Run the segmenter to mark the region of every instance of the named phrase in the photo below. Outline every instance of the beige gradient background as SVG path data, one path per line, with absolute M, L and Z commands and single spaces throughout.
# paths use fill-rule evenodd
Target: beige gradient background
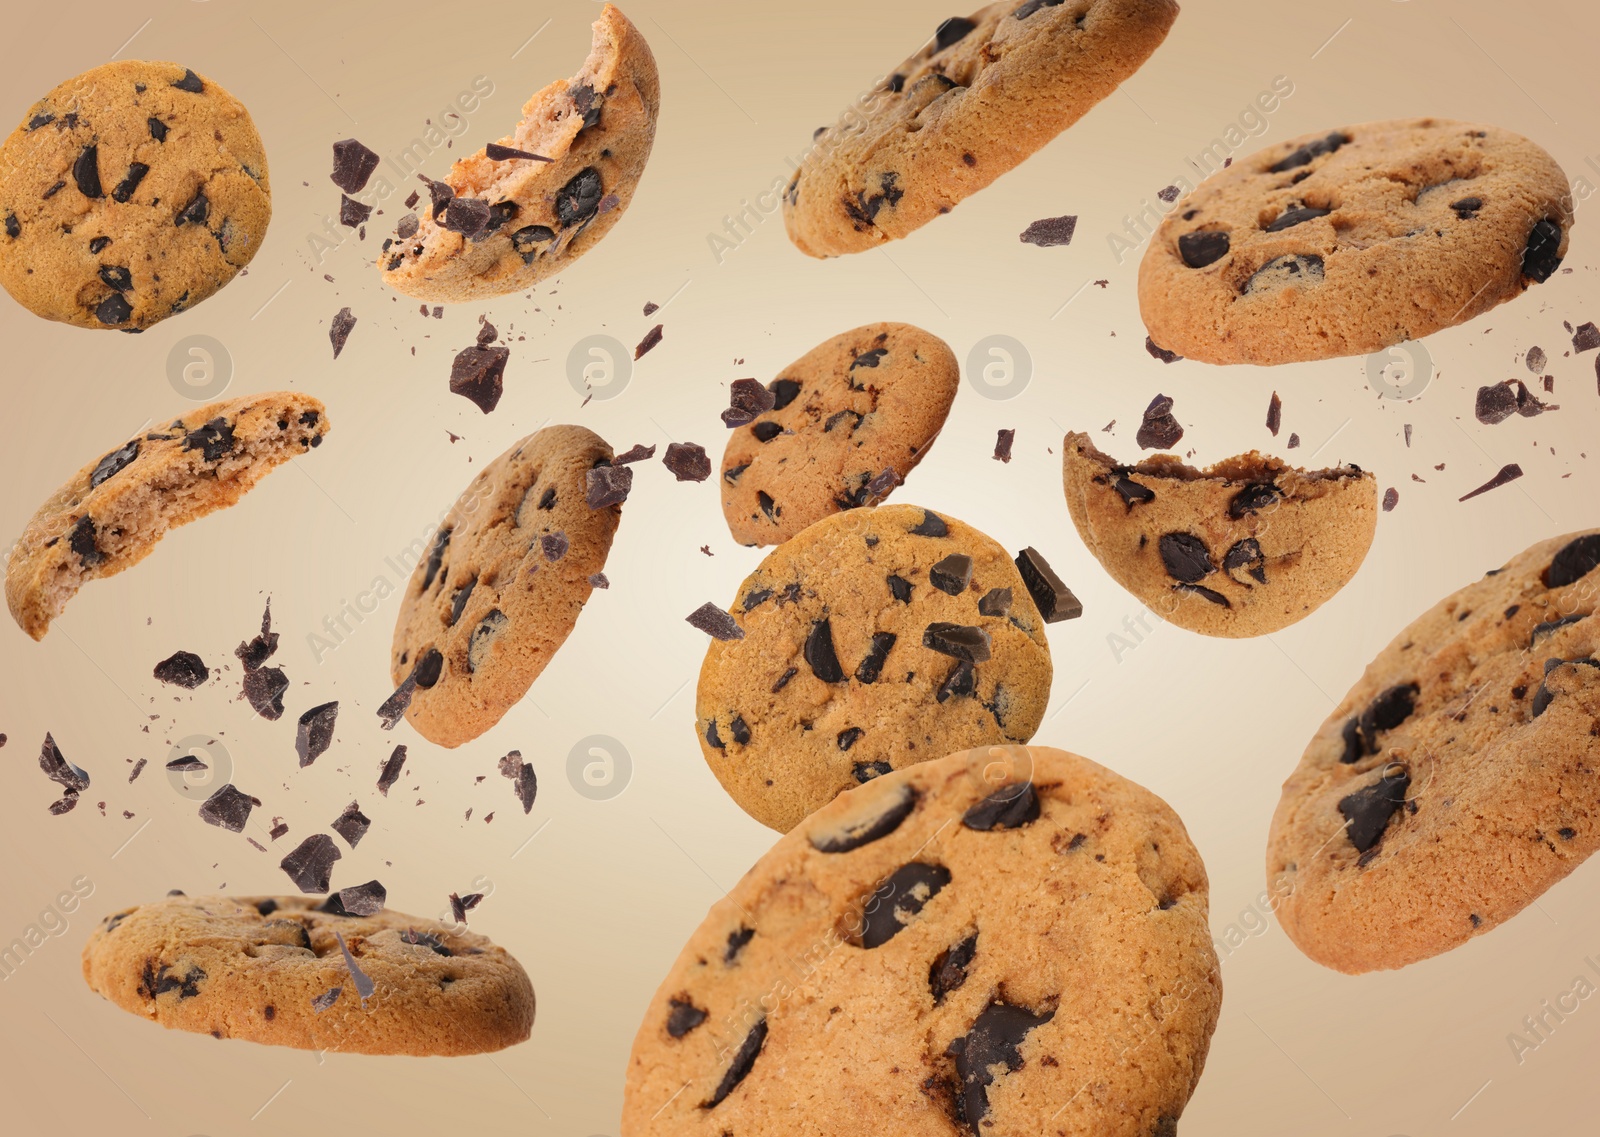
M 275 220 L 250 272 L 208 302 L 136 338 L 45 324 L 0 298 L 6 398 L 0 421 L 0 534 L 17 534 L 39 501 L 81 464 L 186 403 L 167 382 L 168 352 L 193 333 L 220 339 L 235 362 L 230 394 L 294 385 L 326 400 L 334 427 L 326 446 L 272 476 L 236 508 L 175 533 L 136 570 L 86 588 L 42 644 L 0 622 L 0 943 L 12 941 L 82 875 L 93 894 L 0 988 L 0 1128 L 12 1133 L 245 1134 L 274 1129 L 615 1135 L 626 1056 L 639 1018 L 686 935 L 773 838 L 721 794 L 692 738 L 693 682 L 706 641 L 682 617 L 707 599 L 726 604 L 760 556 L 729 541 L 712 483 L 677 485 L 657 461 L 639 468 L 607 575 L 557 662 L 493 732 L 453 753 L 375 725 L 396 601 L 391 597 L 319 662 L 306 637 L 373 582 L 486 461 L 546 420 L 586 423 L 618 447 L 692 439 L 720 454 L 727 382 L 775 372 L 821 339 L 866 320 L 909 320 L 942 335 L 963 359 L 984 336 L 1014 336 L 1032 357 L 1032 381 L 1016 399 L 991 400 L 966 380 L 942 439 L 895 499 L 948 510 L 1014 548 L 1037 545 L 1084 600 L 1084 618 L 1050 628 L 1057 679 L 1041 741 L 1089 755 L 1156 790 L 1182 814 L 1210 869 L 1213 928 L 1250 927 L 1226 958 L 1222 1020 L 1184 1134 L 1427 1135 L 1589 1131 L 1600 1099 L 1590 1061 L 1600 1041 L 1600 1000 L 1588 1000 L 1519 1064 L 1506 1038 L 1600 960 L 1600 866 L 1586 866 L 1494 934 L 1400 973 L 1347 978 L 1309 963 L 1258 908 L 1266 831 L 1280 785 L 1313 731 L 1370 659 L 1413 614 L 1539 538 L 1596 523 L 1596 356 L 1569 357 L 1563 324 L 1600 318 L 1600 224 L 1582 204 L 1565 272 L 1512 304 L 1426 341 L 1439 373 L 1412 403 L 1378 400 L 1358 358 L 1266 370 L 1161 364 L 1145 354 L 1134 289 L 1137 256 L 1118 263 L 1106 242 L 1279 75 L 1295 86 L 1250 148 L 1343 123 L 1425 113 L 1491 121 L 1537 139 L 1577 178 L 1600 184 L 1596 9 L 1582 2 L 1188 0 L 1170 39 L 1124 90 L 1002 182 L 889 250 L 823 263 L 794 252 L 773 212 L 718 263 L 707 237 L 788 171 L 787 157 L 955 9 L 918 0 L 746 4 L 636 0 L 626 8 L 656 49 L 665 97 L 655 156 L 629 214 L 593 254 L 539 291 L 426 319 L 382 287 L 370 262 L 397 208 L 318 260 L 307 240 L 338 207 L 328 146 L 351 135 L 390 155 L 482 75 L 495 90 L 426 170 L 508 131 L 527 95 L 579 67 L 598 6 L 588 0 L 438 4 L 88 0 L 12 10 L 0 70 L 0 115 L 9 124 L 54 83 L 113 56 L 176 60 L 217 79 L 251 107 L 270 155 Z M 540 992 L 529 1043 L 486 1058 L 419 1060 L 302 1053 L 161 1031 L 90 995 L 77 973 L 80 944 L 103 913 L 167 891 L 284 892 L 281 855 L 356 798 L 374 827 L 336 867 L 335 887 L 379 877 L 396 909 L 436 916 L 450 891 L 490 891 L 470 922 L 518 955 Z M 1140 411 L 1158 391 L 1171 395 L 1197 461 L 1273 444 L 1262 420 L 1274 389 L 1302 460 L 1358 462 L 1401 491 L 1357 580 L 1311 619 L 1266 639 L 1224 643 L 1161 625 L 1130 651 L 1109 643 L 1140 606 L 1107 578 L 1073 534 L 1058 484 L 1061 433 L 1118 424 L 1101 444 L 1129 456 Z M 205 788 L 180 791 L 161 772 L 173 743 L 195 733 L 219 739 L 237 785 L 264 800 L 246 832 L 264 844 L 274 814 L 292 829 L 267 855 L 195 816 Z M 268 724 L 239 702 L 234 645 L 251 634 L 269 593 L 291 684 L 284 719 Z M 569 350 L 597 332 L 631 346 L 659 319 L 666 336 L 617 397 L 584 404 L 565 376 Z M 451 355 L 472 341 L 481 311 L 513 339 L 504 400 L 488 418 L 445 389 Z M 1471 416 L 1476 387 L 1526 373 L 1520 355 L 1535 343 L 1549 352 L 1559 413 L 1482 428 Z M 619 739 L 633 765 L 626 790 L 608 801 L 582 796 L 566 773 L 573 744 L 594 733 Z M 46 729 L 94 781 L 76 812 L 57 819 L 35 757 Z M 295 768 L 295 717 L 335 697 L 342 706 L 335 745 L 310 769 Z M 154 683 L 151 665 L 180 647 L 234 669 L 192 696 Z M 525 818 L 494 764 L 514 747 L 538 769 L 540 798 Z M 1016 241 L 1029 220 L 1067 212 L 1081 218 L 1071 247 L 1039 250 Z M 372 786 L 394 743 L 410 744 L 406 776 L 385 800 Z M 341 359 L 330 360 L 327 320 L 346 304 L 360 320 Z M 1462 505 L 1456 498 L 1516 460 L 1522 481 Z M 1016 460 L 1001 466 L 988 456 L 998 427 L 1017 428 Z

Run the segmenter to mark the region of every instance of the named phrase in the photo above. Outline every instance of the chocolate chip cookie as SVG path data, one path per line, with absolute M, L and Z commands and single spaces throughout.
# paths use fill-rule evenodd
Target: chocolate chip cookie
M 398 689 L 388 705 L 397 717 L 401 708 L 417 732 L 441 746 L 456 747 L 483 734 L 522 698 L 573 629 L 605 563 L 621 515 L 621 503 L 603 504 L 590 490 L 602 474 L 627 473 L 626 467 L 611 468 L 612 448 L 591 431 L 579 426 L 550 426 L 520 441 L 479 472 L 446 516 L 409 580 L 398 616 L 391 653 L 391 676 Z
M 245 107 L 212 79 L 173 63 L 126 60 L 105 64 L 60 84 L 31 108 L 0 149 L 0 283 L 21 304 L 41 317 L 83 327 L 140 331 L 209 297 L 232 279 L 260 248 L 271 214 L 267 161 L 262 142 Z
M 959 363 L 944 341 L 910 324 L 880 323 L 859 327 L 828 340 L 794 362 L 768 385 L 772 408 L 733 430 L 722 461 L 723 510 L 734 539 L 745 545 L 772 545 L 789 539 L 814 522 L 839 511 L 881 502 L 922 459 L 943 425 L 959 385 Z
M 1208 884 L 1203 864 L 1176 813 L 1147 790 L 1084 758 L 1047 747 L 996 746 L 957 753 L 889 775 L 843 794 L 777 843 L 709 913 L 653 998 L 634 1042 L 625 1086 L 622 1137 L 712 1137 L 803 1132 L 843 1137 L 1056 1134 L 1077 1137 L 1170 1137 L 1200 1077 L 1221 1005 L 1221 977 L 1207 922 Z
M 512 134 L 453 164 L 444 182 L 427 180 L 426 204 L 401 218 L 393 237 L 384 241 L 378 262 L 384 281 L 399 292 L 428 302 L 461 302 L 503 295 L 525 289 L 571 264 L 601 240 L 621 217 L 632 198 L 652 148 L 660 100 L 656 61 L 641 33 L 609 3 L 595 23 L 592 51 L 582 70 L 570 80 L 557 80 L 533 96 L 523 108 L 523 119 Z
M 147 556 L 168 530 L 235 503 L 274 467 L 319 445 L 330 427 L 322 402 L 300 392 L 282 390 L 209 404 L 146 430 L 81 469 L 39 508 L 10 553 L 4 585 L 11 616 L 36 641 L 85 582 L 119 573 Z
M 1471 320 L 1555 273 L 1567 251 L 1574 210 L 1566 176 L 1550 154 L 1523 137 L 1493 126 L 1425 118 L 1370 123 L 1293 139 L 1244 158 L 1209 178 L 1167 215 L 1147 247 L 1139 273 L 1139 304 L 1152 341 L 1161 349 L 1204 362 L 1272 364 L 1368 353 Z
M 1085 433 L 1069 433 L 1064 440 L 1064 488 L 1070 514 L 1085 544 L 1115 580 L 1165 620 L 1195 632 L 1222 637 L 1252 637 L 1276 631 L 1308 616 L 1347 584 L 1363 563 L 1374 535 L 1379 507 L 1375 477 L 1352 465 L 1308 472 L 1254 451 L 1228 459 L 1202 471 L 1164 453 L 1127 467 L 1097 449 Z
M 492 1052 L 528 1039 L 534 1018 L 535 994 L 523 968 L 508 952 L 475 933 L 381 908 L 383 889 L 373 882 L 378 898 L 371 915 L 353 915 L 339 897 L 187 897 L 178 892 L 159 902 L 127 908 L 104 919 L 84 947 L 81 966 L 88 986 L 121 1008 L 169 1028 L 302 1049 L 381 1055 L 445 1056 Z
M 1000 0 L 970 16 L 946 19 L 917 53 L 897 66 L 882 85 L 859 97 L 831 127 L 821 128 L 783 194 L 783 213 L 788 234 L 800 251 L 819 258 L 863 251 L 907 235 L 1026 160 L 1109 95 L 1144 63 L 1161 43 L 1179 13 L 1175 0 Z
M 1600 847 L 1600 646 L 1600 622 L 1595 615 L 1600 583 L 1600 529 L 1544 540 L 1438 604 L 1393 639 L 1322 727 L 1285 785 L 1269 836 L 1267 871 L 1281 925 L 1303 952 L 1326 966 L 1349 973 L 1397 968 L 1447 951 L 1515 916 Z
M 745 812 L 771 827 L 786 832 L 843 790 L 908 765 L 972 745 L 1028 741 L 1042 721 L 1053 675 L 1042 617 L 1012 558 L 993 540 L 960 521 L 909 504 L 835 513 L 774 550 L 743 583 L 731 608 L 733 629 L 711 643 L 699 677 L 696 708 L 700 748 L 717 778 Z

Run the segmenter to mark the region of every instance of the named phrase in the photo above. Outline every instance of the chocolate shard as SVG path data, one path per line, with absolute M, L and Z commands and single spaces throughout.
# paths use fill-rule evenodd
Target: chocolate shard
M 1044 218 L 1031 222 L 1018 237 L 1021 242 L 1043 247 L 1053 247 L 1071 245 L 1078 219 L 1076 215 L 1067 215 L 1059 217 Z
M 1022 782 L 1003 786 L 969 808 L 963 816 L 963 825 L 968 829 L 984 832 L 1022 828 L 1040 818 L 1041 804 L 1032 782 Z
M 358 321 L 352 314 L 351 310 L 348 306 L 340 309 L 331 320 L 329 336 L 333 351 L 333 358 L 337 359 L 341 353 L 353 329 Z
M 768 1032 L 767 1020 L 763 1018 L 749 1031 L 710 1097 L 701 1103 L 701 1108 L 707 1110 L 713 1109 L 722 1103 L 750 1073 L 763 1048 Z
M 887 837 L 898 829 L 917 807 L 918 798 L 911 786 L 900 786 L 887 805 L 864 817 L 853 818 L 827 831 L 813 831 L 809 841 L 817 851 L 828 854 L 839 854 L 850 852 Z
M 979 627 L 959 625 L 951 622 L 935 622 L 929 624 L 924 632 L 923 645 L 939 653 L 970 663 L 986 662 L 992 654 L 991 638 L 987 631 Z
M 344 839 L 352 849 L 356 847 L 364 836 L 371 824 L 370 819 L 360 811 L 358 802 L 352 801 L 330 827 Z
M 1156 493 L 1145 485 L 1136 482 L 1124 475 L 1119 475 L 1113 484 L 1113 488 L 1123 500 L 1127 512 L 1131 513 L 1134 505 L 1145 504 L 1156 499 Z
M 97 464 L 90 477 L 90 488 L 96 488 L 126 468 L 138 455 L 140 451 L 139 440 L 135 439 L 116 450 L 104 456 Z
M 207 681 L 209 677 L 209 670 L 197 654 L 181 650 L 154 665 L 153 674 L 158 681 L 192 690 Z
M 615 466 L 607 464 L 586 471 L 586 503 L 590 509 L 599 509 L 624 503 L 630 493 L 633 479 L 633 470 L 627 466 Z
M 282 668 L 261 667 L 246 671 L 243 680 L 243 693 L 257 714 L 270 721 L 276 721 L 284 712 L 283 697 L 289 686 L 289 681 Z
M 1171 397 L 1159 394 L 1150 403 L 1143 414 L 1141 426 L 1135 436 L 1140 448 L 1171 450 L 1181 439 L 1185 431 L 1172 414 L 1174 404 Z
M 386 797 L 390 788 L 398 781 L 404 766 L 407 754 L 407 747 L 403 743 L 396 746 L 390 756 L 383 764 L 377 784 L 377 788 L 381 795 Z
M 936 692 L 936 702 L 943 704 L 953 697 L 972 697 L 976 691 L 976 676 L 973 664 L 964 660 L 958 660 L 954 664 Z
M 964 554 L 951 554 L 933 565 L 929 571 L 929 582 L 935 587 L 951 596 L 959 596 L 966 591 L 971 581 L 973 569 L 973 562 L 971 557 Z
M 922 520 L 908 532 L 914 535 L 937 538 L 948 537 L 950 528 L 943 518 L 931 511 L 925 511 Z
M 663 458 L 663 463 L 679 482 L 689 481 L 702 482 L 708 478 L 711 472 L 711 462 L 704 448 L 697 443 L 669 443 Z
M 90 786 L 90 777 L 85 771 L 66 760 L 51 734 L 47 731 L 39 758 L 39 766 L 48 778 L 70 792 L 81 792 Z
M 636 444 L 627 451 L 616 455 L 611 460 L 613 465 L 627 465 L 634 462 L 646 460 L 654 456 L 656 449 L 655 445 L 646 446 L 642 444 Z
M 265 604 L 260 633 L 251 640 L 242 642 L 235 650 L 235 654 L 247 671 L 256 670 L 275 654 L 279 640 L 279 635 L 271 630 L 270 597 Z
M 1524 472 L 1518 463 L 1511 463 L 1504 466 L 1487 482 L 1464 495 L 1458 500 L 1464 502 L 1505 485 L 1522 477 Z
M 531 763 L 522 763 L 520 751 L 512 750 L 500 760 L 498 767 L 502 776 L 512 781 L 516 795 L 521 804 L 525 814 L 530 814 L 537 794 L 537 779 L 535 771 Z
M 951 880 L 951 872 L 942 865 L 912 861 L 900 867 L 882 881 L 864 902 L 861 919 L 860 946 L 866 949 L 875 949 L 888 942 L 914 920 L 931 900 L 935 898 Z
M 1410 782 L 1409 769 L 1391 764 L 1376 782 L 1354 792 L 1340 800 L 1338 809 L 1346 821 L 1346 835 L 1359 853 L 1366 854 L 1379 844 L 1391 819 L 1403 807 Z
M 460 351 L 453 360 L 449 382 L 449 390 L 468 399 L 487 415 L 494 410 L 503 394 L 503 375 L 509 356 L 509 347 L 474 344 Z
M 686 617 L 686 623 L 720 641 L 736 641 L 744 638 L 745 631 L 729 613 L 712 603 L 707 602 Z
M 637 361 L 662 342 L 664 325 L 658 323 L 647 332 L 635 349 L 633 359 Z
M 876 682 L 880 674 L 890 652 L 897 640 L 897 634 L 888 632 L 880 632 L 873 635 L 870 649 L 856 670 L 855 677 L 858 682 L 866 684 Z
M 1016 567 L 1036 606 L 1047 623 L 1059 622 L 1080 617 L 1083 612 L 1082 604 L 1036 549 L 1027 546 L 1015 558 Z
M 448 897 L 454 920 L 460 924 L 466 923 L 466 913 L 479 905 L 483 898 L 483 894 L 477 893 L 470 893 L 462 895 L 452 892 Z
M 1268 173 L 1278 173 L 1308 165 L 1317 157 L 1336 151 L 1348 141 L 1341 133 L 1333 132 L 1323 138 L 1316 139 L 1292 151 L 1282 159 L 1268 168 Z
M 331 701 L 312 708 L 301 715 L 297 723 L 296 748 L 299 764 L 302 768 L 309 765 L 328 749 L 331 743 L 339 705 L 337 701 Z
M 198 811 L 200 817 L 209 824 L 218 826 L 232 832 L 242 832 L 254 807 L 261 805 L 259 800 L 238 790 L 231 784 L 224 784 L 201 804 Z
M 753 378 L 738 379 L 731 384 L 729 393 L 730 405 L 720 416 L 726 427 L 735 428 L 747 425 L 774 408 L 776 400 L 774 394 Z
M 1147 335 L 1145 345 L 1148 354 L 1166 364 L 1170 364 L 1180 361 L 1185 358 L 1170 350 L 1163 348 L 1156 344 L 1151 337 Z
M 485 148 L 485 156 L 494 161 L 525 160 L 537 161 L 549 163 L 555 160 L 549 157 L 498 143 L 488 143 Z
M 357 228 L 369 221 L 374 208 L 342 193 L 341 198 L 339 219 L 342 226 L 349 228 Z
M 385 886 L 375 879 L 364 884 L 341 889 L 336 895 L 340 906 L 344 913 L 353 916 L 368 916 L 375 915 L 384 909 L 387 894 Z
M 333 143 L 333 166 L 330 178 L 345 194 L 354 194 L 362 191 L 379 164 L 381 156 L 354 138 Z
M 1281 426 L 1282 400 L 1275 390 L 1271 395 L 1266 422 L 1266 426 L 1274 437 L 1278 436 Z
M 488 227 L 490 220 L 490 204 L 482 198 L 454 196 L 446 205 L 441 225 L 444 230 L 459 233 L 469 241 L 480 237 Z

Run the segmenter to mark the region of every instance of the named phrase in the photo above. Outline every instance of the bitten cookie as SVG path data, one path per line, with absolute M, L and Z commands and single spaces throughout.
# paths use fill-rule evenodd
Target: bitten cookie
M 1042 617 L 1010 556 L 993 540 L 962 522 L 908 504 L 835 513 L 773 551 L 741 585 L 730 612 L 742 636 L 711 643 L 700 674 L 696 700 L 697 730 L 703 754 L 718 780 L 743 809 L 763 824 L 785 832 L 845 789 L 908 765 L 977 744 L 1028 741 L 1042 721 L 1053 675 Z
M 85 582 L 119 573 L 146 557 L 169 530 L 235 503 L 274 467 L 320 444 L 330 427 L 322 402 L 301 392 L 277 391 L 209 404 L 147 431 L 81 469 L 39 508 L 11 551 L 4 585 L 11 615 L 25 632 L 37 641 Z
M 609 3 L 595 23 L 592 51 L 582 70 L 570 80 L 557 80 L 533 96 L 523 108 L 523 119 L 511 135 L 453 164 L 444 182 L 429 182 L 421 210 L 401 217 L 394 236 L 384 242 L 378 262 L 385 283 L 401 293 L 430 302 L 463 302 L 514 293 L 562 270 L 599 242 L 621 217 L 632 198 L 652 148 L 660 100 L 656 62 L 642 34 Z
M 944 341 L 912 325 L 879 322 L 851 330 L 810 350 L 768 385 L 774 407 L 730 435 L 722 463 L 723 510 L 734 539 L 745 545 L 772 545 L 789 539 L 814 522 L 839 511 L 882 501 L 919 463 L 944 424 L 959 385 L 959 363 Z
M 573 629 L 605 563 L 620 518 L 621 504 L 589 506 L 588 474 L 610 464 L 613 449 L 594 433 L 580 426 L 550 426 L 522 440 L 480 471 L 446 516 L 425 555 L 419 559 L 400 606 L 391 653 L 391 676 L 412 727 L 433 743 L 454 748 L 483 734 L 522 698 Z
M 1221 1005 L 1221 977 L 1208 926 L 1208 884 L 1203 864 L 1176 813 L 1147 790 L 1084 758 L 1047 747 L 982 747 L 902 770 L 844 794 L 778 842 L 711 912 L 686 945 L 651 1003 L 634 1042 L 625 1088 L 622 1137 L 750 1137 L 801 1132 L 847 1137 L 950 1137 L 955 1134 L 1050 1134 L 1065 1137 L 1171 1137 L 1201 1074 Z
M 336 895 L 324 901 L 302 897 L 187 897 L 178 892 L 159 902 L 128 908 L 104 919 L 84 947 L 81 970 L 89 987 L 121 1008 L 169 1028 L 294 1048 L 380 1055 L 444 1056 L 484 1053 L 514 1045 L 529 1038 L 535 1011 L 535 993 L 522 967 L 510 954 L 480 935 L 389 910 L 363 916 L 346 914 Z
M 1276 631 L 1308 616 L 1347 584 L 1363 563 L 1375 533 L 1378 504 L 1375 477 L 1353 465 L 1309 472 L 1253 451 L 1198 470 L 1165 453 L 1126 467 L 1098 450 L 1084 433 L 1069 433 L 1064 440 L 1064 488 L 1070 514 L 1084 543 L 1111 576 L 1164 620 L 1193 631 L 1221 637 L 1251 637 Z
M 176 64 L 127 60 L 104 64 L 59 85 L 31 108 L 0 149 L 0 282 L 17 301 L 39 316 L 83 327 L 140 331 L 211 296 L 250 262 L 262 243 L 271 214 L 267 161 L 260 138 L 245 107 L 212 80 Z
M 825 257 L 863 251 L 903 237 L 985 187 L 1042 148 L 1130 77 L 1160 45 L 1179 13 L 1175 0 L 1000 0 L 967 17 L 947 18 L 921 50 L 898 66 L 883 85 L 858 99 L 833 126 L 821 128 L 782 197 L 785 226 L 794 245 L 807 255 Z
M 1302 951 L 1321 964 L 1349 973 L 1397 968 L 1447 951 L 1513 917 L 1600 848 L 1600 622 L 1594 618 L 1600 585 L 1600 529 L 1543 541 L 1436 605 L 1394 639 L 1323 725 L 1285 785 L 1268 837 L 1267 872 L 1281 925 Z
M 1471 320 L 1555 273 L 1565 255 L 1574 214 L 1567 178 L 1552 157 L 1531 141 L 1501 128 L 1425 117 L 1365 124 L 1286 141 L 1238 161 L 1207 180 L 1166 216 L 1146 250 L 1139 272 L 1139 304 L 1152 341 L 1160 348 L 1210 364 L 1274 364 L 1368 353 Z

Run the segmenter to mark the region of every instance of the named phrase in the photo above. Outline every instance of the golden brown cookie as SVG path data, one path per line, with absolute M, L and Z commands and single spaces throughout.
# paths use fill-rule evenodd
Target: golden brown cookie
M 955 356 L 942 340 L 912 325 L 879 322 L 854 329 L 822 343 L 789 366 L 769 386 L 773 407 L 731 433 L 722 462 L 723 510 L 734 539 L 745 545 L 771 545 L 787 540 L 812 523 L 841 510 L 882 502 L 923 458 L 945 422 L 959 385 L 960 371 Z
M 256 255 L 271 215 L 267 162 L 262 143 L 245 106 L 212 80 L 176 64 L 127 60 L 104 64 L 59 85 L 31 108 L 0 149 L 0 282 L 17 301 L 39 316 L 84 327 L 139 331 L 201 302 L 231 280 Z
M 1281 925 L 1303 952 L 1324 965 L 1348 973 L 1398 968 L 1451 949 L 1515 916 L 1600 847 L 1600 620 L 1600 529 L 1542 541 L 1432 608 L 1393 639 L 1323 725 L 1284 787 L 1268 839 L 1267 874 Z
M 1232 164 L 1207 180 L 1166 216 L 1146 250 L 1139 272 L 1139 303 L 1151 340 L 1161 349 L 1204 362 L 1270 364 L 1368 353 L 1470 320 L 1555 274 L 1567 250 L 1574 208 L 1566 176 L 1551 156 L 1529 140 L 1497 127 L 1432 118 L 1368 123 L 1282 142 Z
M 295 1048 L 379 1055 L 463 1055 L 496 1051 L 528 1039 L 534 1018 L 535 996 L 525 971 L 511 955 L 481 935 L 385 909 L 363 916 L 346 914 L 335 895 L 324 901 L 302 897 L 187 897 L 178 892 L 161 901 L 125 909 L 104 919 L 84 947 L 81 970 L 89 987 L 123 1009 L 169 1028 Z
M 116 574 L 145 558 L 169 530 L 236 502 L 274 467 L 319 445 L 330 427 L 322 402 L 301 392 L 279 391 L 208 404 L 148 430 L 81 469 L 39 508 L 10 553 L 5 582 L 7 604 L 18 625 L 36 640 L 43 638 L 50 624 L 85 582 Z
M 625 1088 L 622 1137 L 746 1137 L 803 1132 L 842 1137 L 953 1137 L 958 1134 L 1049 1134 L 1064 1137 L 1171 1137 L 1201 1074 L 1221 1004 L 1221 977 L 1208 926 L 1208 884 L 1203 864 L 1177 815 L 1155 795 L 1091 761 L 1047 747 L 996 746 L 958 753 L 888 775 L 842 795 L 776 844 L 705 918 L 653 998 L 634 1042 Z
M 1353 465 L 1309 472 L 1253 451 L 1200 471 L 1165 453 L 1127 467 L 1098 450 L 1086 434 L 1074 432 L 1064 439 L 1064 488 L 1070 514 L 1086 546 L 1115 580 L 1166 621 L 1214 637 L 1250 637 L 1274 632 L 1307 617 L 1352 579 L 1371 547 L 1378 511 L 1375 477 Z
M 655 57 L 638 29 L 608 3 L 594 25 L 593 47 L 583 69 L 570 80 L 557 80 L 533 96 L 523 108 L 523 119 L 512 134 L 453 164 L 444 182 L 430 182 L 421 210 L 402 217 L 392 238 L 385 240 L 378 264 L 386 284 L 407 295 L 431 302 L 462 302 L 518 292 L 565 268 L 599 242 L 617 222 L 630 203 L 651 151 L 661 101 Z

